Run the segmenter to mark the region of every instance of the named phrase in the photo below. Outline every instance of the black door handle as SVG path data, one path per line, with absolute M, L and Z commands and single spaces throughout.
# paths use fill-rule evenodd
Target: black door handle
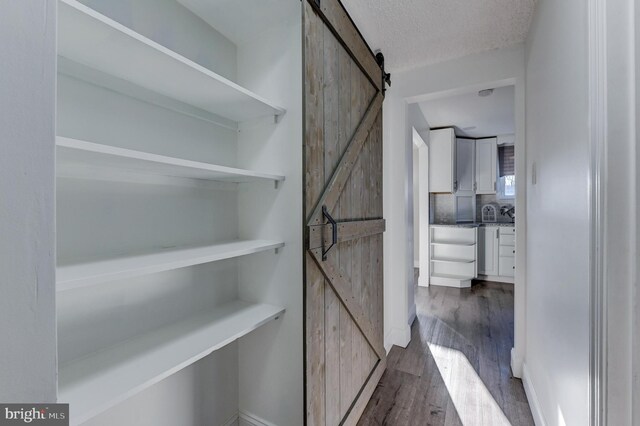
M 332 227 L 332 243 L 325 251 L 324 246 L 324 237 L 322 242 L 323 249 L 322 254 L 322 259 L 323 261 L 327 260 L 327 254 L 333 247 L 337 242 L 337 224 L 336 222 L 329 213 L 327 208 L 323 205 L 322 209 L 322 213 L 324 217 L 328 220 Z M 324 236 L 324 232 L 323 235 Z

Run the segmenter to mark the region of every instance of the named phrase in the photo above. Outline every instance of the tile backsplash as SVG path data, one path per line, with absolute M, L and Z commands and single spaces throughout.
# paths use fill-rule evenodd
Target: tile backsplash
M 432 193 L 430 196 L 430 222 L 445 224 L 456 223 L 455 200 L 455 195 L 449 194 Z M 499 213 L 500 207 L 506 205 L 512 206 L 514 202 L 498 200 L 496 194 L 487 194 L 485 195 L 476 195 L 476 222 L 482 222 L 481 211 L 483 205 L 488 204 L 495 204 L 497 213 L 497 222 L 511 222 L 510 218 Z
M 446 194 L 432 193 L 430 197 L 430 209 L 433 214 L 430 217 L 432 223 L 439 223 L 444 224 L 456 222 L 455 205 L 455 196 L 451 194 Z

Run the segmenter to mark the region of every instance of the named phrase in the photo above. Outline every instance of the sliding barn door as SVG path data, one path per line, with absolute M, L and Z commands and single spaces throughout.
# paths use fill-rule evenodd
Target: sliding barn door
M 338 0 L 304 0 L 304 42 L 305 130 L 304 139 L 305 219 L 305 342 L 306 418 L 308 426 L 356 425 L 385 368 L 386 360 L 383 344 L 383 234 L 385 225 L 382 216 L 382 112 L 383 92 L 382 71 L 354 25 Z

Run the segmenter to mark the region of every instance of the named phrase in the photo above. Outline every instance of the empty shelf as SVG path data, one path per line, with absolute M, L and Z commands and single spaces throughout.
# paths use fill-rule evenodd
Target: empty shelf
M 112 280 L 129 278 L 227 259 L 283 247 L 283 242 L 267 240 L 249 240 L 247 241 L 237 241 L 207 246 L 169 249 L 151 254 L 142 254 L 63 266 L 57 267 L 57 291 L 63 291 L 96 284 Z
M 451 263 L 472 263 L 476 261 L 472 259 L 466 259 L 446 258 L 433 258 L 430 260 L 434 262 Z
M 434 241 L 430 243 L 433 245 L 451 245 L 468 246 L 472 246 L 476 244 L 475 242 L 454 241 L 447 241 L 443 240 L 441 241 Z
M 59 174 L 84 177 L 90 177 L 94 168 L 107 168 L 133 171 L 158 175 L 229 182 L 246 182 L 258 180 L 284 181 L 284 176 L 253 171 L 187 160 L 83 141 L 64 137 L 57 137 L 56 141 L 57 151 L 57 166 Z
M 475 279 L 475 276 L 455 275 L 451 274 L 435 273 L 434 273 L 430 276 L 436 278 L 441 278 L 455 280 L 459 280 L 461 281 L 466 280 L 470 280 Z
M 61 366 L 59 377 L 59 402 L 70 403 L 71 424 L 79 424 L 184 368 L 283 314 L 285 309 L 269 305 L 235 301 L 205 313 L 201 313 L 190 318 L 128 340 L 122 343 Z
M 74 0 L 60 0 L 58 10 L 58 55 L 68 59 L 201 109 L 235 121 L 242 121 L 263 116 L 281 116 L 285 110 L 208 69 L 176 53 Z

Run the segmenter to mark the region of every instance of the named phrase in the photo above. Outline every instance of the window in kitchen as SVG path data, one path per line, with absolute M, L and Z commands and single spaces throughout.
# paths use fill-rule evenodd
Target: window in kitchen
M 515 151 L 513 145 L 504 145 L 498 147 L 499 180 L 498 181 L 497 195 L 499 199 L 515 199 Z

